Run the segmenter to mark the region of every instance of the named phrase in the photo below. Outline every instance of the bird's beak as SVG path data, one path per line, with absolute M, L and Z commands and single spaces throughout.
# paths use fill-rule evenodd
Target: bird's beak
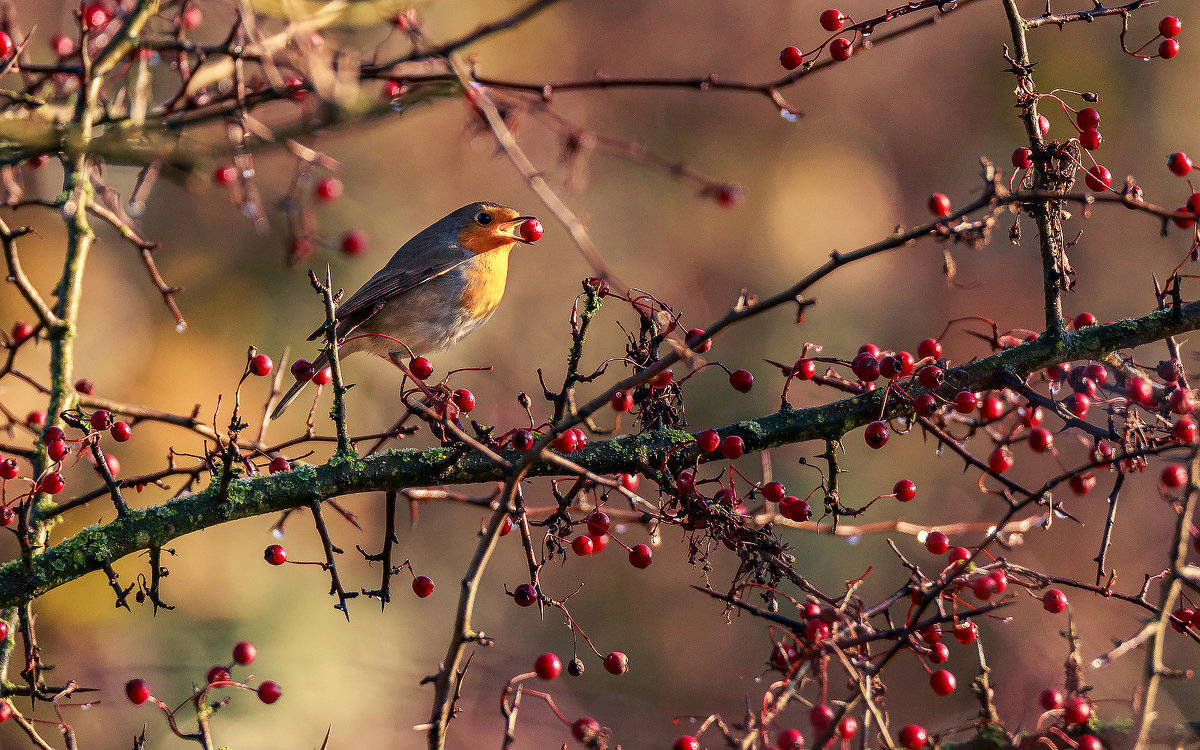
M 517 218 L 497 224 L 495 228 L 498 233 L 504 236 L 525 244 L 531 244 L 536 240 L 527 239 L 521 234 L 520 227 L 528 220 L 532 219 L 536 221 L 536 217 L 528 216 L 518 216 Z

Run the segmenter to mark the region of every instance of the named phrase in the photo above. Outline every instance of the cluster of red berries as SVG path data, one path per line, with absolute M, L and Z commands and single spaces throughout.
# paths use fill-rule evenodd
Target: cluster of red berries
M 563 666 L 561 659 L 555 653 L 547 652 L 537 657 L 534 663 L 534 674 L 539 678 L 545 680 L 552 680 L 560 676 Z M 603 658 L 603 665 L 606 671 L 614 675 L 623 675 L 629 670 L 630 662 L 629 658 L 624 652 L 611 652 Z M 573 660 L 574 669 L 568 669 L 574 674 L 582 674 L 582 668 Z
M 851 19 L 839 10 L 830 8 L 822 12 L 819 17 L 819 22 L 822 28 L 828 32 L 835 33 L 843 29 Z M 853 53 L 853 45 L 852 40 L 844 37 L 836 37 L 829 42 L 830 54 L 833 59 L 839 61 L 849 60 Z M 782 50 L 779 57 L 780 63 L 785 70 L 793 70 L 799 67 L 804 63 L 805 53 L 795 46 L 789 46 Z
M 1164 37 L 1158 48 L 1158 56 L 1164 59 L 1171 59 L 1178 55 L 1180 48 L 1177 38 L 1183 28 L 1179 18 L 1172 16 L 1168 16 L 1161 19 L 1158 26 L 1159 36 Z
M 224 665 L 214 665 L 207 671 L 204 690 L 214 688 L 236 686 L 248 689 L 252 688 L 232 681 L 231 672 L 235 665 L 247 666 L 255 660 L 257 653 L 253 644 L 247 641 L 242 641 L 235 644 L 232 653 L 232 662 Z M 128 681 L 125 686 L 125 692 L 129 701 L 137 706 L 150 700 L 154 700 L 162 706 L 152 695 L 149 683 L 145 679 L 137 678 Z M 276 682 L 267 680 L 260 683 L 255 691 L 262 702 L 266 704 L 274 704 L 282 695 L 282 690 Z

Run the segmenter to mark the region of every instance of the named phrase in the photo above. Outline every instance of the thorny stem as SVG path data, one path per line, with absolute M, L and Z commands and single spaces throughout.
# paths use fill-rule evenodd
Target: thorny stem
M 333 405 L 331 411 L 331 417 L 335 424 L 337 436 L 337 457 L 349 457 L 354 455 L 348 436 L 344 398 L 345 394 L 349 389 L 344 383 L 341 369 L 337 331 L 336 305 L 338 293 L 333 292 L 331 272 L 327 266 L 326 280 L 323 284 L 318 281 L 315 273 L 309 270 L 310 280 L 313 286 L 323 297 L 326 313 L 325 350 L 329 359 L 332 376 L 333 394 Z

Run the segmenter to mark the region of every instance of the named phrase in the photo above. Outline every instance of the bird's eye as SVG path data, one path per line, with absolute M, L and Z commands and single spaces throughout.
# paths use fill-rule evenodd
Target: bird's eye
M 493 219 L 491 215 L 486 212 L 480 212 L 475 218 L 476 222 L 481 226 L 485 226 L 491 223 Z

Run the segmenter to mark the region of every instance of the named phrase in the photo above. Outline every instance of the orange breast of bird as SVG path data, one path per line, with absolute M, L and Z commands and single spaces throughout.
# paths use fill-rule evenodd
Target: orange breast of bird
M 492 314 L 499 305 L 505 291 L 510 246 L 497 248 L 476 255 L 463 269 L 464 286 L 460 299 L 460 304 L 463 311 L 473 318 L 485 319 Z

